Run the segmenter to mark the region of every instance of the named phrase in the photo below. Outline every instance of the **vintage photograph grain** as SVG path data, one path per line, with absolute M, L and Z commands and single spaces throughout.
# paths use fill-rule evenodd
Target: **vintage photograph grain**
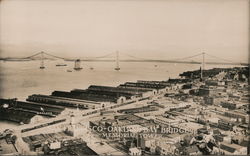
M 78 156 L 89 155 L 109 155 L 114 156 L 137 155 L 246 155 L 250 154 L 249 141 L 249 97 L 249 14 L 250 0 L 244 0 L 0 0 L 0 155 Z

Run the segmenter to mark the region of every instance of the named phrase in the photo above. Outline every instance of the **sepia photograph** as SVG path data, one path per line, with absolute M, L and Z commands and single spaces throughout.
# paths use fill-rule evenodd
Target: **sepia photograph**
M 107 155 L 112 156 L 199 155 L 250 155 L 250 131 L 249 116 L 250 112 L 249 75 L 249 41 L 250 31 L 249 16 L 250 0 L 245 0 L 0 0 L 0 156 L 62 156 Z

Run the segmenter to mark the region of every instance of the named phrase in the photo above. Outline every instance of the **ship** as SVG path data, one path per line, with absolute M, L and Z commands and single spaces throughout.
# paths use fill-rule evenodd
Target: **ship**
M 116 67 L 115 70 L 119 71 L 121 69 L 118 67 Z
M 78 58 L 75 62 L 75 65 L 74 70 L 81 70 L 82 68 L 80 64 L 81 64 L 81 60 L 79 59 Z
M 59 63 L 60 64 L 56 64 L 56 66 L 67 66 L 67 64 Z
M 82 70 L 84 68 L 79 67 L 75 67 L 74 70 Z

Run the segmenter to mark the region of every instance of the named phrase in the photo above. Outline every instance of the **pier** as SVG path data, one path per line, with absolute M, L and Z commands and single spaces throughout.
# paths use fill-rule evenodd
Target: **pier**
M 98 150 L 95 148 L 97 143 L 91 143 L 91 139 L 86 139 L 86 134 L 104 143 L 121 147 L 121 149 L 129 147 L 128 144 L 119 144 L 120 138 L 114 134 L 107 135 L 106 138 L 99 137 L 111 126 L 126 127 L 136 128 L 138 130 L 127 130 L 134 135 L 128 138 L 122 138 L 125 143 L 131 143 L 131 140 L 137 140 L 136 148 L 146 148 L 140 144 L 137 135 L 142 133 L 142 136 L 160 135 L 162 139 L 171 144 L 179 143 L 173 131 L 184 133 L 177 136 L 191 136 L 193 139 L 200 135 L 201 130 L 205 135 L 212 130 L 223 131 L 231 131 L 233 127 L 242 129 L 246 129 L 245 124 L 249 122 L 247 114 L 241 111 L 247 103 L 243 101 L 245 97 L 245 93 L 237 104 L 223 101 L 223 97 L 224 90 L 218 89 L 222 87 L 235 86 L 228 89 L 247 93 L 246 83 L 249 77 L 249 67 L 236 67 L 234 68 L 225 68 L 206 70 L 201 74 L 202 70 L 192 71 L 188 71 L 180 74 L 181 78 L 175 78 L 159 81 L 151 81 L 139 80 L 135 82 L 126 82 L 117 86 L 107 86 L 91 85 L 85 89 L 75 89 L 68 91 L 55 91 L 48 95 L 35 94 L 31 95 L 24 101 L 20 101 L 16 99 L 0 99 L 2 119 L 10 121 L 17 122 L 23 124 L 12 129 L 12 133 L 16 135 L 20 139 L 26 139 L 32 136 L 59 134 L 70 132 L 70 140 L 75 139 L 75 136 L 81 137 L 98 154 Z M 34 149 L 39 150 L 36 146 L 40 141 L 28 142 Z M 217 75 L 224 71 L 224 78 L 217 78 Z M 101 133 L 92 127 L 98 127 L 103 128 Z M 155 133 L 146 131 L 143 131 L 149 128 L 153 128 Z M 225 137 L 217 134 L 212 136 L 216 138 Z M 236 144 L 241 148 L 245 148 L 244 144 Z M 230 118 L 234 118 L 238 122 L 231 122 Z M 229 93 L 231 99 L 237 99 L 236 94 L 233 98 Z M 220 139 L 218 141 L 224 144 L 226 142 Z M 206 125 L 211 126 L 208 130 Z M 126 149 L 121 151 L 126 153 Z M 64 142 L 61 138 L 60 143 Z M 217 98 L 222 101 L 216 101 Z M 223 110 L 229 108 L 226 112 Z M 92 128 L 91 132 L 88 128 Z M 211 92 L 206 90 L 213 90 Z M 50 137 L 55 139 L 57 137 Z M 158 138 L 151 138 L 155 140 Z M 187 145 L 189 147 L 194 145 Z M 84 132 L 84 134 L 78 132 Z

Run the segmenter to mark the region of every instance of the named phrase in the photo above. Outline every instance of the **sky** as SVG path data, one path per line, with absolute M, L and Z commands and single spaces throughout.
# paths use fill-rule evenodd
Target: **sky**
M 44 51 L 55 55 L 67 57 L 91 57 L 100 56 L 117 51 L 142 58 L 161 59 L 165 59 L 180 58 L 197 54 L 203 52 L 226 59 L 239 62 L 247 62 L 249 49 L 249 0 L 69 0 L 1 0 L 0 5 L 0 53 L 2 57 L 13 56 L 28 56 L 41 51 Z

